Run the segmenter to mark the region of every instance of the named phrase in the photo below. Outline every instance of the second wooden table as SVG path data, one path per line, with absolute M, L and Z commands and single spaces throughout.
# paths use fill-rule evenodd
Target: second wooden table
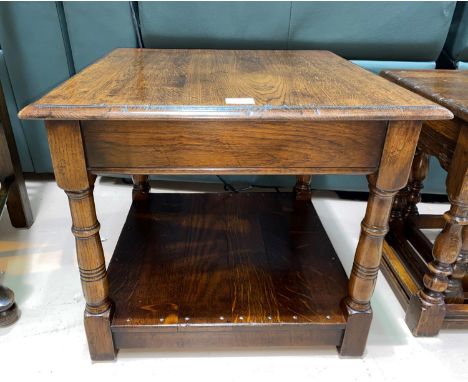
M 330 344 L 339 346 L 342 355 L 362 355 L 372 318 L 370 302 L 380 263 L 383 240 L 394 194 L 406 184 L 421 126 L 421 120 L 452 118 L 450 111 L 366 71 L 327 51 L 238 51 L 117 49 L 20 112 L 20 118 L 45 119 L 56 180 L 69 197 L 83 290 L 86 299 L 85 326 L 92 359 L 114 359 L 116 347 L 160 347 Z M 369 174 L 370 187 L 369 201 L 349 283 L 311 203 L 307 184 L 311 174 Z M 149 174 L 298 174 L 297 194 L 225 194 L 180 195 L 149 194 Z M 134 201 L 107 272 L 102 249 L 92 192 L 96 173 L 134 174 Z
M 468 279 L 465 275 L 468 262 L 468 71 L 446 70 L 419 70 L 417 71 L 389 71 L 382 73 L 386 78 L 441 104 L 450 109 L 457 116 L 451 121 L 427 121 L 423 125 L 408 187 L 399 193 L 392 216 L 391 229 L 385 248 L 382 269 L 402 304 L 407 310 L 406 321 L 413 334 L 419 336 L 429 336 L 436 335 L 442 327 L 455 328 L 468 328 Z M 417 208 L 424 179 L 428 170 L 428 155 L 434 155 L 448 173 L 446 182 L 447 192 L 450 202 L 450 209 L 443 216 L 433 215 L 420 215 Z M 421 229 L 433 229 L 442 228 L 433 245 L 423 233 Z M 463 287 L 464 277 L 466 293 Z

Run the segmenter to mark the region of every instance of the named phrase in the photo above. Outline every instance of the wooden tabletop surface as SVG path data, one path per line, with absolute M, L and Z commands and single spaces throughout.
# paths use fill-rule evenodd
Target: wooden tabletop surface
M 451 118 L 452 114 L 444 108 L 426 99 L 365 70 L 330 52 L 322 51 L 156 50 L 146 49 L 118 49 L 71 78 L 36 102 L 23 109 L 18 115 L 24 119 L 62 119 L 66 120 L 111 119 L 254 119 L 280 120 L 284 119 L 315 120 L 354 120 L 369 119 L 402 120 L 411 119 L 422 120 Z
M 413 70 L 409 71 L 386 71 L 382 73 L 382 76 L 400 85 L 448 108 L 458 117 L 468 122 L 468 71 L 456 70 Z

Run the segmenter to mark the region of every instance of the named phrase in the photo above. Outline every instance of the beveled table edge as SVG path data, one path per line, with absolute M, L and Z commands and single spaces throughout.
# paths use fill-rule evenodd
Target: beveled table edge
M 235 106 L 153 105 L 47 105 L 34 103 L 21 110 L 18 114 L 20 119 L 61 120 L 201 120 L 205 119 L 232 120 L 300 120 L 304 121 L 373 120 L 432 120 L 453 119 L 452 111 L 436 104 L 429 106 L 361 106 L 327 106 L 320 105 L 282 106 L 266 105 L 262 106 L 244 105 Z
M 430 94 L 423 88 L 412 83 L 410 79 L 402 76 L 403 73 L 409 73 L 413 72 L 424 73 L 422 72 L 432 73 L 436 72 L 443 73 L 456 73 L 457 70 L 430 69 L 420 70 L 414 69 L 416 70 L 385 70 L 380 72 L 380 75 L 384 78 L 390 81 L 431 101 L 441 105 L 448 109 L 455 116 L 467 122 L 468 122 L 468 106 L 461 104 L 454 100 L 444 97 L 444 95 L 438 93 L 434 94 Z

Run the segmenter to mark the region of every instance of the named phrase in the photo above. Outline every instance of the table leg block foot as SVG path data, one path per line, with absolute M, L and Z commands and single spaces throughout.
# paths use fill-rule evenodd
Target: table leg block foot
M 411 297 L 405 319 L 406 323 L 414 336 L 428 337 L 437 335 L 442 326 L 445 316 L 446 311 L 445 304 L 429 304 L 420 298 L 419 293 Z
M 343 304 L 343 309 L 347 318 L 347 323 L 342 342 L 338 349 L 341 356 L 356 356 L 354 357 L 362 356 L 364 352 L 371 323 L 373 314 L 371 308 L 365 311 L 355 311 L 344 303 Z
M 111 330 L 110 321 L 111 323 L 112 310 L 110 309 L 101 314 L 91 314 L 85 311 L 84 318 L 85 329 L 88 341 L 89 350 L 92 361 L 111 361 L 116 359 L 116 351 Z

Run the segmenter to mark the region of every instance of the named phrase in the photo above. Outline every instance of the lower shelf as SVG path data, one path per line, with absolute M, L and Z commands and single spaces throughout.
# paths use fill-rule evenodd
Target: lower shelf
M 380 268 L 404 309 L 408 309 L 410 298 L 415 294 L 423 287 L 422 281 L 424 272 L 427 265 L 422 255 L 417 250 L 406 236 L 390 231 L 383 246 L 383 255 Z M 465 304 L 446 304 L 446 313 L 442 328 L 447 329 L 464 329 L 468 328 L 468 302 L 465 296 Z M 420 220 L 425 218 L 432 223 L 428 228 L 436 228 L 435 224 L 439 221 L 440 229 L 444 220 L 431 216 L 421 215 Z M 418 221 L 418 217 L 414 217 L 412 221 L 418 223 L 418 226 L 411 227 L 411 232 L 416 232 L 417 229 L 426 228 Z M 423 237 L 423 232 L 418 232 L 419 237 Z M 430 254 L 432 248 L 427 250 Z M 426 237 L 427 243 L 430 243 Z M 421 244 L 419 248 L 423 248 Z M 424 257 L 428 257 L 427 253 Z
M 340 307 L 340 301 L 346 296 L 348 279 L 310 201 L 296 201 L 291 193 L 224 193 L 220 194 L 151 194 L 148 200 L 133 203 L 109 267 L 110 296 L 116 305 L 111 326 L 117 348 L 159 347 L 242 346 L 308 346 L 314 344 L 340 345 L 346 324 L 346 320 Z

